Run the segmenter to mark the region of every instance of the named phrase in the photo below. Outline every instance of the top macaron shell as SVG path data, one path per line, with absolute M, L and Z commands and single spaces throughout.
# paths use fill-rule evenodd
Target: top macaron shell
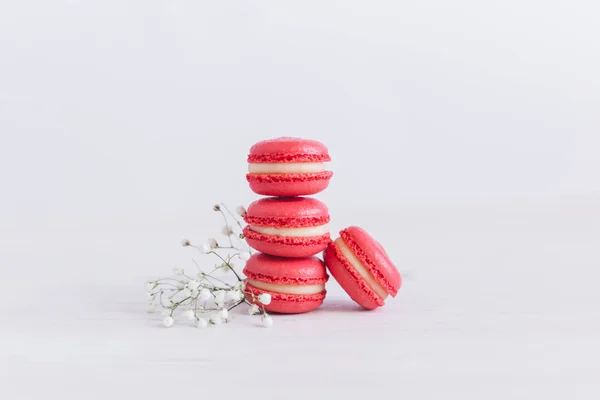
M 254 280 L 283 285 L 293 285 L 297 286 L 308 285 L 322 284 L 326 283 L 329 277 L 322 261 L 317 257 L 295 258 L 274 257 L 261 253 L 256 253 L 247 261 L 243 271 L 247 278 Z
M 252 146 L 248 158 L 248 163 L 252 165 L 260 164 L 268 168 L 260 173 L 249 172 L 246 176 L 252 190 L 258 194 L 270 196 L 299 196 L 315 194 L 326 188 L 333 173 L 319 168 L 304 170 L 287 169 L 283 172 L 278 171 L 275 167 L 286 164 L 296 166 L 300 164 L 307 166 L 331 161 L 327 148 L 320 142 L 312 140 L 288 137 L 283 137 L 259 142 Z M 272 172 L 267 164 L 274 164 Z
M 328 223 L 330 219 L 328 208 L 324 203 L 314 198 L 294 197 L 270 197 L 257 200 L 249 205 L 244 218 L 247 223 L 256 225 L 293 228 L 298 227 L 307 227 L 321 225 Z
M 247 262 L 243 272 L 247 277 L 245 291 L 248 301 L 265 307 L 267 311 L 283 313 L 301 313 L 313 310 L 321 305 L 326 295 L 326 289 L 318 292 L 301 294 L 283 293 L 284 290 L 275 291 L 258 288 L 252 285 L 253 282 L 265 283 L 284 288 L 296 288 L 311 285 L 324 285 L 329 278 L 324 264 L 318 257 L 294 258 L 275 257 L 259 253 L 252 256 Z M 269 305 L 262 305 L 256 300 L 261 293 L 267 293 L 272 297 Z
M 340 237 L 378 285 L 388 294 L 395 298 L 402 284 L 402 280 L 400 274 L 381 245 L 365 231 L 358 227 L 350 227 L 340 232 Z M 384 300 L 354 267 L 350 261 L 344 255 L 335 242 L 331 242 L 324 253 L 325 262 L 329 270 L 339 284 L 350 296 L 356 302 L 366 309 L 374 309 L 385 304 Z
M 326 225 L 330 220 L 328 209 L 325 204 L 313 198 L 291 197 L 270 197 L 253 202 L 248 208 L 244 218 L 247 224 L 243 232 L 247 242 L 250 246 L 259 251 L 276 256 L 285 257 L 305 257 L 315 255 L 324 249 L 330 241 L 330 235 Z M 316 229 L 315 234 L 294 236 L 290 231 L 298 228 L 305 231 L 312 228 Z M 278 233 L 284 228 L 284 233 Z

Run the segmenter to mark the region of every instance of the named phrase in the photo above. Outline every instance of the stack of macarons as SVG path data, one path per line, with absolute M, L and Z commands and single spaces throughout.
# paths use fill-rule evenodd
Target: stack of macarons
M 333 173 L 327 170 L 324 163 L 331 160 L 327 148 L 318 141 L 286 137 L 259 142 L 250 148 L 247 179 L 252 190 L 258 194 L 268 196 L 252 203 L 246 210 L 244 236 L 249 245 L 260 253 L 253 255 L 247 262 L 243 272 L 247 277 L 245 289 L 248 300 L 258 304 L 258 295 L 268 293 L 272 300 L 270 304 L 264 306 L 267 311 L 283 313 L 301 313 L 316 309 L 321 305 L 326 295 L 325 284 L 328 279 L 326 267 L 351 298 L 366 309 L 373 309 L 382 306 L 388 294 L 395 296 L 401 285 L 401 277 L 382 246 L 362 229 L 357 227 L 350 227 L 340 232 L 340 237 L 332 242 L 329 231 L 330 214 L 326 205 L 316 199 L 302 196 L 317 194 L 326 188 Z M 324 261 L 314 255 L 324 251 Z

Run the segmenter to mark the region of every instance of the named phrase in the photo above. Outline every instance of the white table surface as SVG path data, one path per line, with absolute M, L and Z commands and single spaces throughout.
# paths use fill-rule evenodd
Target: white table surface
M 405 278 L 398 297 L 374 312 L 361 311 L 331 280 L 327 299 L 321 309 L 305 315 L 275 316 L 272 329 L 257 326 L 258 319 L 246 315 L 244 307 L 233 323 L 201 330 L 181 322 L 169 330 L 159 325 L 159 314 L 145 314 L 144 280 L 170 273 L 171 261 L 190 268 L 191 252 L 177 246 L 182 232 L 192 232 L 191 238 L 209 236 L 209 228 L 181 217 L 168 221 L 95 221 L 49 221 L 37 230 L 34 222 L 2 227 L 2 265 L 4 278 L 0 306 L 0 398 L 8 400 L 43 398 L 82 399 L 210 398 L 279 399 L 335 398 L 478 399 L 600 399 L 600 203 L 595 199 L 566 201 L 514 202 L 481 205 L 400 207 L 361 221 L 387 248 Z M 351 222 L 352 210 L 339 216 L 336 228 Z M 207 211 L 202 217 L 211 221 L 216 218 Z

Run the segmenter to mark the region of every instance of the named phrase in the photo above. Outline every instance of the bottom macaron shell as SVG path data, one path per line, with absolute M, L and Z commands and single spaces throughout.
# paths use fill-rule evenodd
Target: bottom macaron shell
M 326 295 L 326 291 L 321 292 L 316 294 L 304 295 L 289 294 L 277 293 L 259 289 L 247 283 L 246 284 L 245 290 L 248 302 L 254 303 L 262 307 L 263 305 L 257 301 L 253 300 L 252 294 L 256 297 L 263 293 L 267 293 L 271 295 L 271 303 L 267 305 L 264 305 L 265 311 L 277 313 L 292 314 L 305 313 L 313 310 L 319 307 L 323 302 Z
M 247 226 L 243 231 L 245 240 L 253 249 L 266 254 L 283 257 L 291 257 L 295 258 L 312 256 L 324 250 L 330 241 L 330 234 L 316 237 L 303 237 L 291 238 L 276 236 L 265 235 L 254 231 Z
M 329 271 L 340 285 L 348 294 L 353 300 L 364 308 L 371 310 L 384 305 L 384 301 L 370 288 L 366 282 L 349 264 L 341 253 L 335 249 L 335 242 L 331 242 L 324 253 L 324 261 Z
M 249 183 L 251 190 L 260 195 L 273 196 L 302 196 L 315 194 L 327 189 L 332 173 L 327 171 L 322 173 L 290 174 L 247 174 L 247 179 Z

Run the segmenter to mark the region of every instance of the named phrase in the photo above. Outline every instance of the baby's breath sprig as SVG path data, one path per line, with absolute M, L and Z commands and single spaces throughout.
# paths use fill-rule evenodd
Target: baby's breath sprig
M 245 281 L 236 270 L 233 261 L 237 259 L 244 262 L 250 258 L 252 250 L 244 240 L 243 231 L 243 220 L 246 210 L 241 206 L 236 209 L 237 215 L 230 211 L 224 203 L 213 205 L 213 210 L 221 214 L 225 227 L 221 230 L 226 239 L 225 245 L 221 245 L 216 239 L 212 238 L 198 246 L 185 237 L 180 242 L 182 246 L 195 248 L 202 254 L 215 256 L 218 260 L 210 272 L 205 272 L 196 261 L 192 260 L 197 270 L 194 274 L 188 274 L 184 269 L 177 267 L 172 268 L 173 277 L 167 277 L 147 282 L 148 312 L 153 314 L 158 304 L 163 310 L 162 326 L 169 327 L 174 326 L 177 310 L 182 310 L 181 315 L 186 319 L 193 322 L 198 328 L 205 328 L 211 325 L 218 325 L 229 322 L 234 318 L 229 312 L 242 304 L 249 304 L 249 315 L 259 315 L 264 326 L 270 327 L 274 322 L 263 306 L 271 303 L 271 295 L 264 293 L 258 296 L 245 292 Z M 218 270 L 231 271 L 236 279 L 234 283 L 230 283 L 215 275 Z

